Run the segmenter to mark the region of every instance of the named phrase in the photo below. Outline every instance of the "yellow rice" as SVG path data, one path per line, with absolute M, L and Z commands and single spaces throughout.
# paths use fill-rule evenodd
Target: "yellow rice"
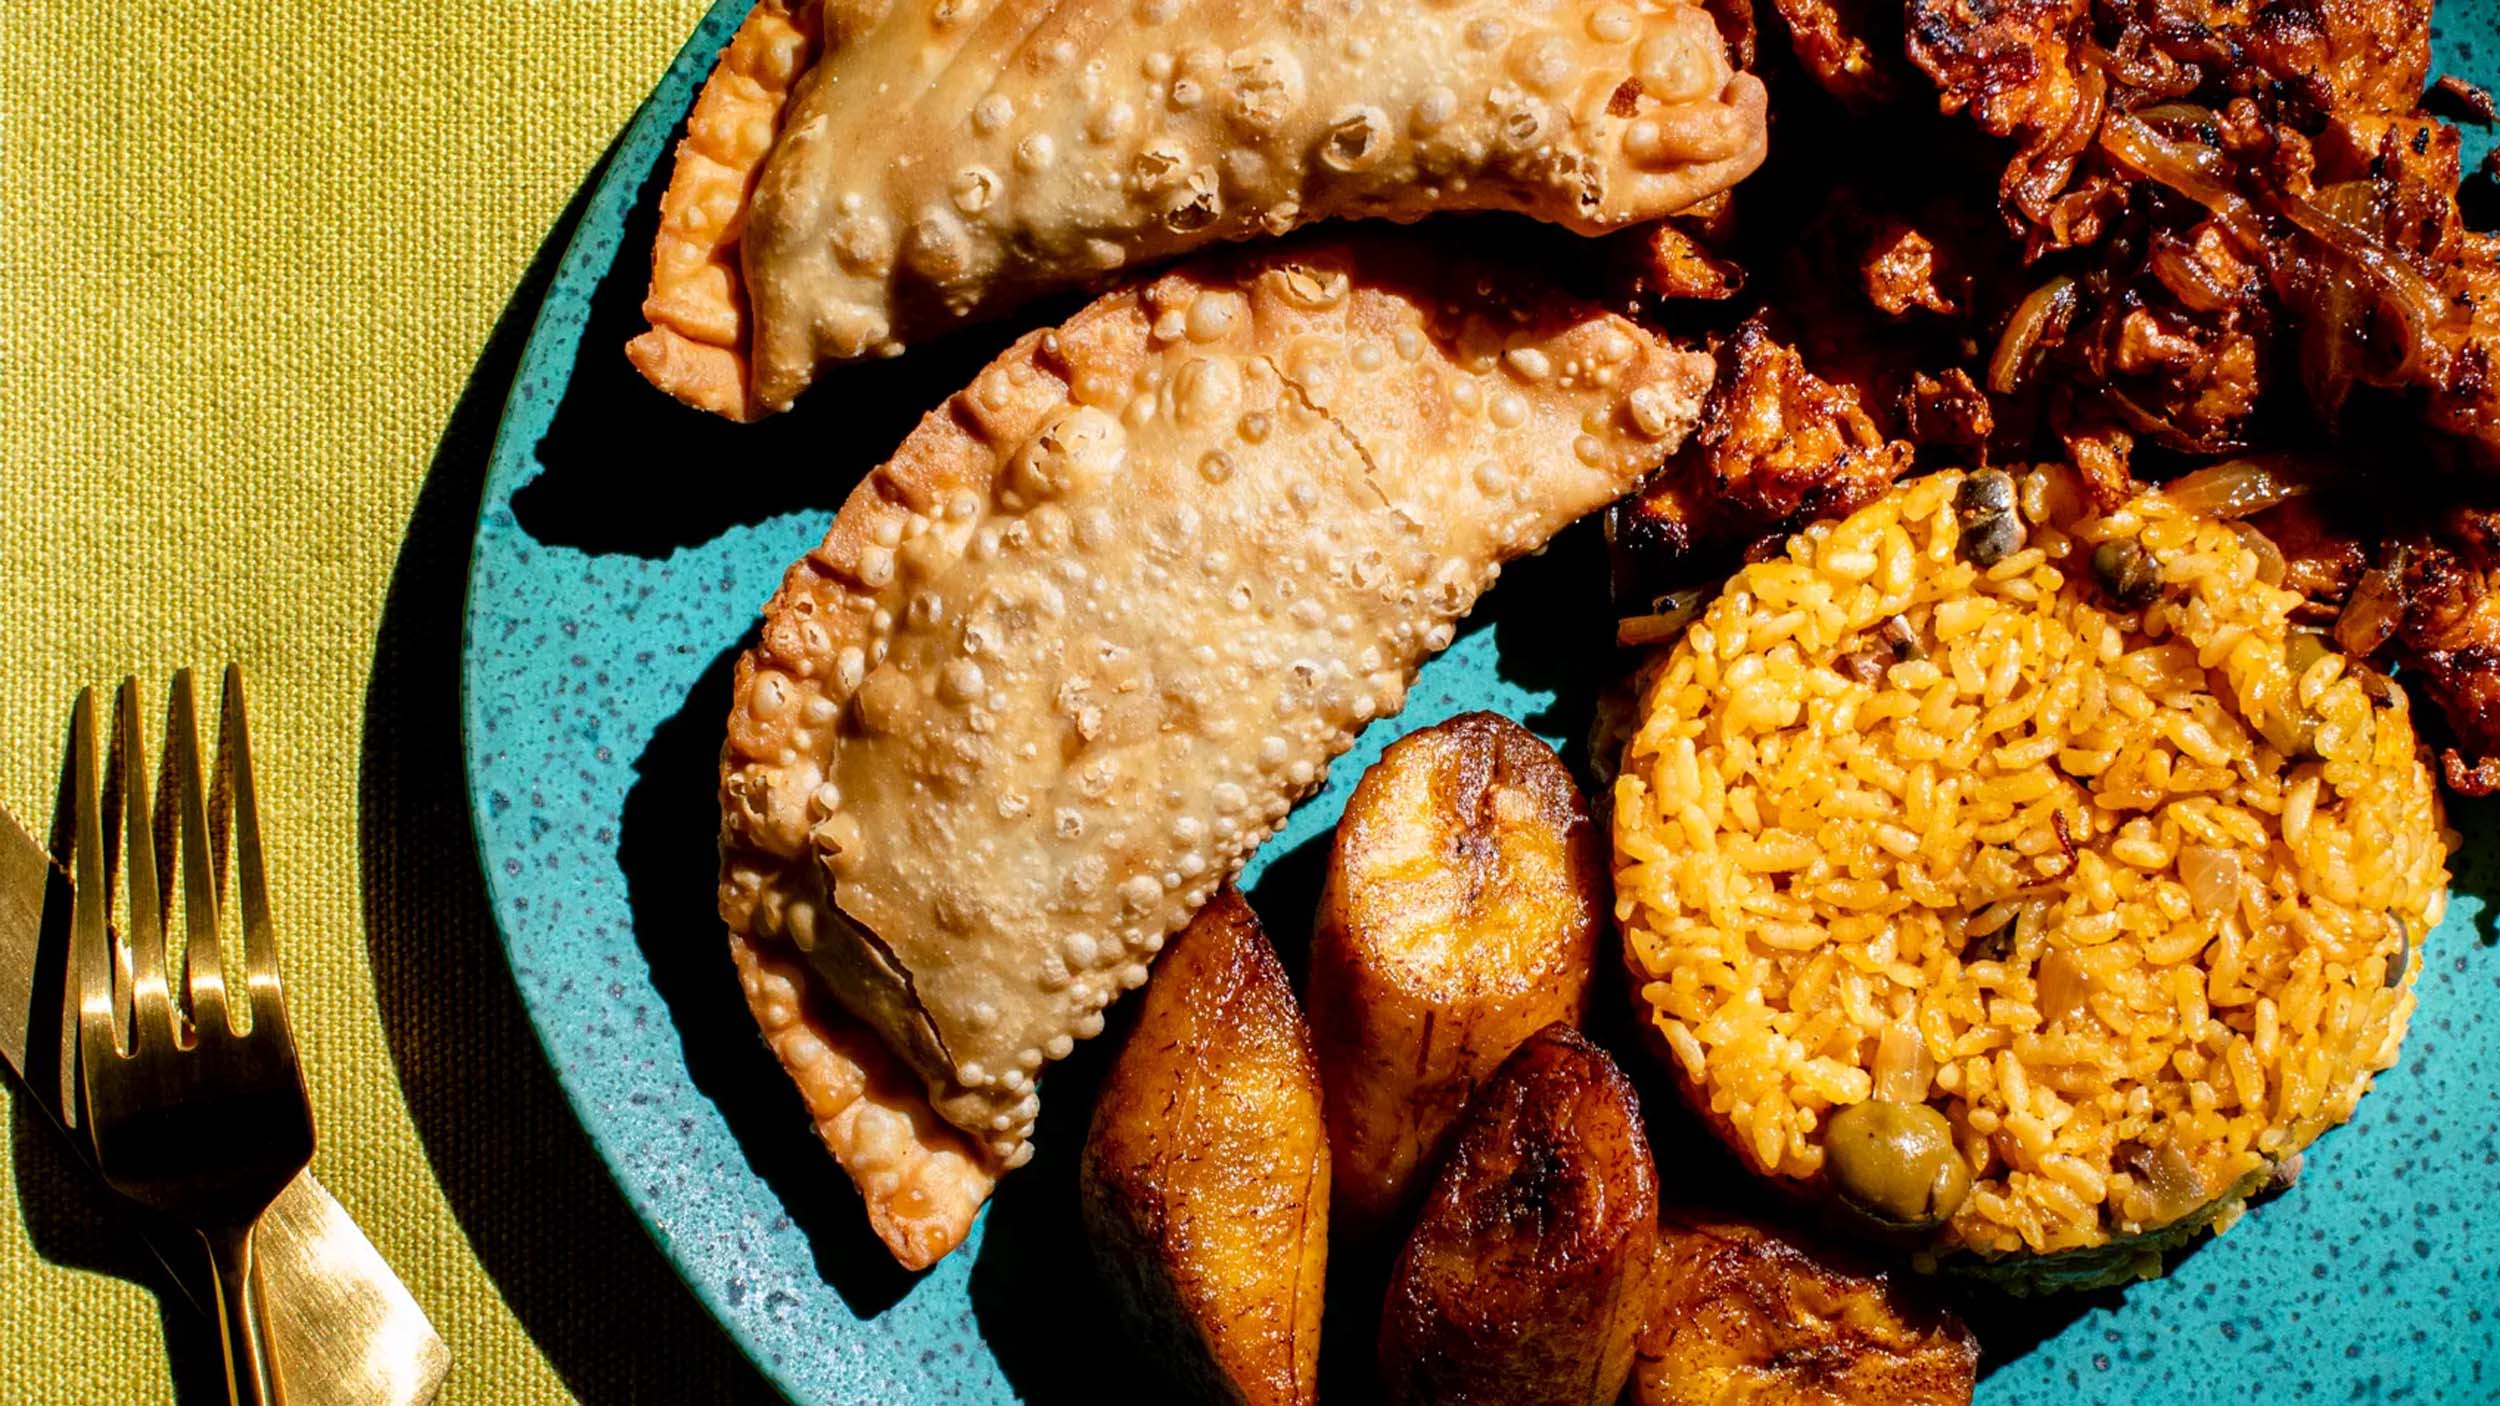
M 2028 542 L 1984 572 L 1957 556 L 1956 473 L 1915 479 L 1842 522 L 1811 526 L 1779 558 L 1745 568 L 1650 673 L 1614 794 L 1617 912 L 1643 1002 L 1695 1103 L 1757 1172 L 1819 1190 L 1820 1130 L 1836 1108 L 1875 1096 L 1929 1104 L 1947 1116 L 1972 1171 L 1973 1190 L 1922 1255 L 2076 1267 L 2067 1283 L 2158 1272 L 2158 1249 L 2208 1222 L 2226 1227 L 2265 1175 L 2350 1113 L 2375 1072 L 2393 1063 L 2411 1010 L 2421 940 L 2441 917 L 2451 844 L 2402 693 L 2330 653 L 2293 677 L 2284 653 L 2295 596 L 2260 579 L 2265 564 L 2232 527 L 2188 515 L 2154 494 L 2094 519 L 2063 469 L 2018 480 Z M 2099 590 L 2086 563 L 2095 544 L 2130 538 L 2162 565 L 2161 597 L 2130 614 Z M 1861 683 L 1841 666 L 1901 614 L 1925 652 Z M 2315 718 L 2314 744 L 2289 760 L 2266 740 L 2298 708 Z

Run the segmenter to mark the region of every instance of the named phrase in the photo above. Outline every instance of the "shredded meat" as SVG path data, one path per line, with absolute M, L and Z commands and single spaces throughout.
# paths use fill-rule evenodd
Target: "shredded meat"
M 1763 304 L 1817 377 L 1856 392 L 1861 407 L 1886 436 L 1973 450 L 1993 432 L 1995 419 L 1963 362 L 1974 318 L 2023 274 L 1998 265 L 2003 236 L 1991 221 L 1945 200 L 1925 200 L 1912 192 L 1846 187 L 1811 191 L 1809 214 L 1770 226 L 1786 236 L 1757 286 Z M 1943 458 L 1976 461 L 1978 454 L 1953 453 Z M 1926 424 L 1928 433 L 1911 433 L 1914 419 Z
M 1906 85 L 1898 60 L 1902 49 L 1898 8 L 1876 0 L 1772 0 L 1777 11 L 1789 29 L 1795 54 L 1817 84 L 1849 107 L 1861 109 L 1895 99 Z
M 2327 610 L 2338 610 L 2350 596 L 2370 561 L 2367 548 L 2348 520 L 2329 515 L 2314 497 L 2298 497 L 2252 516 L 2250 524 L 2266 535 L 2284 558 L 2285 574 L 2281 584 Z
M 1912 373 L 1905 419 L 1905 433 L 1914 444 L 1969 448 L 1984 446 L 1995 429 L 1990 400 L 1964 368 L 1950 366 L 1937 375 L 1921 371 Z
M 2445 775 L 2458 790 L 2500 787 L 2500 575 L 2489 519 L 2451 504 L 2500 476 L 2500 240 L 2467 230 L 2460 214 L 2458 133 L 2423 111 L 2429 64 L 2428 0 L 1909 0 L 1909 56 L 1935 84 L 1942 108 L 2011 143 L 1998 178 L 1999 210 L 2030 261 L 2068 251 L 2075 313 L 2039 331 L 2057 393 L 2049 417 L 2097 498 L 2110 503 L 2132 488 L 2141 443 L 2171 455 L 2223 454 L 2277 436 L 2350 433 L 2337 508 L 2297 499 L 2259 521 L 2285 555 L 2285 582 L 2338 619 L 2346 648 L 2391 660 L 2446 721 Z M 2489 121 L 2490 99 L 2469 84 L 2443 83 L 2431 99 Z
M 2134 436 L 2125 429 L 2105 420 L 2093 419 L 2079 425 L 2069 425 L 2060 435 L 2068 459 L 2076 468 L 2096 504 L 2105 509 L 2114 507 L 2139 489 L 2132 470 Z
M 2303 97 L 2320 109 L 2352 108 L 2390 112 L 2412 110 L 2424 92 L 2430 65 L 2431 0 L 2276 0 L 2258 5 L 2203 4 L 2196 18 L 2215 31 L 2205 43 L 2222 51 L 2213 59 L 2224 82 L 2240 91 L 2253 91 L 2272 81 L 2297 85 Z M 2155 29 L 2159 0 L 2139 0 L 2147 30 Z
M 2096 237 L 2111 207 L 2106 181 L 2074 186 L 2074 178 L 2100 120 L 2108 94 L 2107 78 L 2097 66 L 2084 62 L 2080 50 L 2089 40 L 2090 5 L 2084 0 L 1908 0 L 1908 53 L 1935 82 L 1945 112 L 1965 112 L 1989 134 L 2016 139 L 2018 150 L 2005 166 L 1999 183 L 2000 203 L 2019 229 L 2025 225 L 2038 248 L 2061 248 Z
M 1911 462 L 1910 444 L 1886 438 L 1867 413 L 1856 390 L 1816 377 L 1797 350 L 1774 339 L 1759 320 L 1747 320 L 1713 346 L 1719 369 L 1698 429 L 1638 496 L 1620 505 L 1611 523 L 1620 593 L 1636 597 L 1685 584 L 1724 559 L 1724 552 L 1785 532 L 1815 517 L 1844 515 L 1881 494 Z
M 2086 260 L 2071 336 L 2061 338 L 2083 390 L 2099 395 L 2105 413 L 2174 450 L 2216 453 L 2242 445 L 2268 385 L 2294 364 L 2327 418 L 2337 417 L 2353 384 L 2436 398 L 2480 393 L 2488 358 L 2447 302 L 2460 279 L 2455 132 L 2414 112 L 2428 69 L 2428 5 L 2421 0 L 2103 0 L 1909 0 L 1909 54 L 1937 88 L 1941 107 L 2014 144 L 1999 176 L 1999 208 L 2029 259 L 2079 249 Z M 2299 346 L 2279 354 L 2275 329 L 2295 326 Z M 2365 340 L 2387 348 L 2376 365 L 2355 351 Z
M 1724 192 L 1692 209 L 1636 230 L 1619 241 L 1628 264 L 1620 279 L 1635 296 L 1649 299 L 1721 301 L 1732 297 L 1745 286 L 1745 271 L 1738 263 L 1719 252 L 1732 236 L 1732 204 Z
M 2487 126 L 2500 121 L 2500 107 L 2496 107 L 2491 92 L 2479 85 L 2451 74 L 2439 76 L 2423 99 L 2425 108 L 2456 119 Z
M 2434 511 L 2382 544 L 2383 560 L 2360 575 L 2337 627 L 2338 637 L 2393 627 L 2388 646 L 2404 677 L 2436 707 L 2448 733 L 2440 752 L 2443 776 L 2453 790 L 2479 796 L 2500 788 L 2500 510 L 2453 504 Z
M 1616 523 L 1630 587 L 1679 586 L 1817 513 L 1846 511 L 1909 464 L 2067 462 L 2102 507 L 2220 458 L 2298 452 L 2330 465 L 2311 493 L 2257 516 L 2312 624 L 2332 624 L 2344 651 L 2415 689 L 2454 787 L 2500 790 L 2500 538 L 2458 503 L 2500 502 L 2500 236 L 2475 233 L 2460 210 L 2460 139 L 2439 113 L 2488 121 L 2490 101 L 2470 84 L 2430 84 L 2430 0 L 1898 0 L 1776 0 L 1794 64 L 1760 57 L 1775 95 L 1817 86 L 1839 102 L 1774 100 L 1792 125 L 1712 233 L 1652 236 L 1645 291 L 1719 300 L 1721 380 L 1698 434 Z M 2468 206 L 2500 209 L 2486 188 Z
M 1962 312 L 1967 300 L 1967 290 L 1952 287 L 1958 281 L 1949 269 L 1939 267 L 1944 257 L 1933 238 L 1899 217 L 1891 217 L 1875 233 L 1861 267 L 1868 301 L 1890 316 L 1903 316 L 1915 308 L 1947 316 Z
M 2468 457 L 2486 471 L 2500 469 L 2500 376 L 2495 376 L 2494 349 L 2500 347 L 2500 238 L 2467 231 L 2459 238 L 2457 256 L 2450 266 L 2452 297 L 2467 315 L 2464 328 L 2455 338 L 2445 377 L 2428 399 L 2429 423 L 2464 443 Z
M 2067 357 L 2098 390 L 2102 409 L 2131 429 L 2181 450 L 2211 453 L 2239 447 L 2257 403 L 2269 313 L 2260 278 L 2211 223 L 2202 223 L 2181 234 L 2157 229 L 2145 235 L 2143 254 L 2094 271 L 2082 282 L 2085 312 L 2065 340 Z M 2109 253 L 2122 256 L 2132 251 L 2114 245 Z

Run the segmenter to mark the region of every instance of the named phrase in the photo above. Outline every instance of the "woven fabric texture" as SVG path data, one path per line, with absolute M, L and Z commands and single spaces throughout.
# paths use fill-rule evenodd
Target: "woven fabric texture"
M 571 199 L 701 12 L 700 0 L 523 0 L 495 5 L 0 5 L 0 800 L 38 830 L 49 815 L 67 708 L 77 687 L 136 672 L 155 698 L 172 669 L 240 659 L 248 669 L 284 957 L 322 1140 L 316 1168 L 406 1279 L 456 1354 L 444 1402 L 746 1400 L 763 1388 L 662 1262 L 593 1159 L 527 1032 L 485 916 L 456 778 L 460 587 L 487 439 Z M 216 1395 L 214 1343 L 12 1090 L 0 1218 L 0 1403 L 205 1401 Z

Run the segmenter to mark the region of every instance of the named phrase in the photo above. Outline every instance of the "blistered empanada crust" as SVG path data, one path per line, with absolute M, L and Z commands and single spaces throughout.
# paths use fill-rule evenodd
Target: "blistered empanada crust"
M 960 1244 L 996 1181 L 992 1160 L 959 1130 L 936 1119 L 916 1075 L 901 1064 L 872 1031 L 824 1001 L 815 976 L 787 950 L 732 930 L 730 948 L 749 1007 L 771 1050 L 797 1086 L 820 1140 L 855 1182 L 873 1230 L 898 1262 L 910 1269 L 923 1269 Z
M 757 945 L 800 952 L 827 989 L 923 1077 L 935 1109 L 1008 1167 L 1028 1156 L 1038 1072 L 1102 1027 L 1105 1006 L 1145 980 L 1153 954 L 1313 789 L 1364 723 L 1397 710 L 1419 662 L 1442 646 L 1503 563 L 1636 485 L 1686 434 L 1706 392 L 1712 364 L 1621 318 L 1546 291 L 1518 272 L 1444 256 L 1414 236 L 1379 233 L 1212 259 L 1096 302 L 1058 329 L 1025 336 L 919 427 L 849 498 L 820 547 L 791 568 L 767 610 L 760 644 L 740 659 L 723 768 L 723 916 Z
M 753 399 L 747 352 L 747 307 L 738 253 L 754 178 L 780 129 L 783 108 L 801 73 L 816 59 L 821 31 L 817 0 L 760 0 L 723 53 L 690 115 L 662 203 L 649 292 L 642 309 L 651 327 L 628 343 L 627 355 L 648 381 L 685 403 L 738 420 L 754 420 L 762 411 Z
M 646 374 L 689 401 L 742 417 L 785 408 L 824 364 L 890 353 L 968 319 L 1218 241 L 1278 234 L 1314 220 L 1357 215 L 1412 221 L 1436 210 L 1509 209 L 1592 235 L 1676 211 L 1733 184 L 1758 165 L 1766 150 L 1762 84 L 1733 68 L 1709 13 L 1691 0 L 1558 0 L 1541 8 L 1491 0 L 835 0 L 823 12 L 821 49 L 783 110 L 771 83 L 735 80 L 750 118 L 772 110 L 781 117 L 748 208 L 724 204 L 704 229 L 743 235 L 744 280 L 707 277 L 699 291 L 725 305 L 707 320 L 678 309 L 654 311 L 654 325 L 674 334 L 667 359 L 636 352 Z M 677 182 L 741 192 L 750 167 L 729 156 L 689 170 L 681 161 Z M 700 364 L 737 367 L 728 395 Z M 688 143 L 746 150 L 693 127 Z

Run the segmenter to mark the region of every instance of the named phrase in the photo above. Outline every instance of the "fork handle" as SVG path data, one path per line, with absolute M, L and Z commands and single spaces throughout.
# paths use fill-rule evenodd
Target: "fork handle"
M 261 1276 L 252 1241 L 253 1225 L 202 1229 L 214 1274 L 216 1315 L 222 1342 L 228 1402 L 233 1406 L 283 1406 L 285 1398 L 280 1385 L 268 1322 L 264 1312 Z

